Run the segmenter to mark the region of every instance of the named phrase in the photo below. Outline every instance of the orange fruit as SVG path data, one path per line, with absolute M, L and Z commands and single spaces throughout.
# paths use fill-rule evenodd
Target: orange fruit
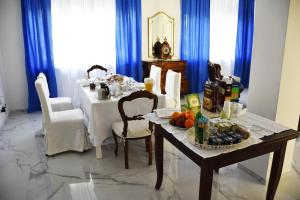
M 194 115 L 193 111 L 189 110 L 185 112 L 187 113 L 185 114 L 193 114 Z
M 176 120 L 176 126 L 178 127 L 185 128 L 185 118 L 181 116 Z
M 174 126 L 176 125 L 176 120 L 174 120 L 170 119 L 169 121 L 169 125 L 170 124 Z
M 171 117 L 171 120 L 175 121 L 176 120 L 180 117 L 181 113 L 179 112 L 174 112 Z
M 195 118 L 194 114 L 188 113 L 186 115 L 186 119 L 189 119 L 194 121 L 195 119 Z
M 180 116 L 186 118 L 186 112 L 182 112 Z
M 190 119 L 187 119 L 185 122 L 185 126 L 186 128 L 190 128 L 194 126 L 194 121 Z

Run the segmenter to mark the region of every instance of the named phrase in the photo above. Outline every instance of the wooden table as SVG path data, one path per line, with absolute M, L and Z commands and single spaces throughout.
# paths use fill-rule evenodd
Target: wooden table
M 164 137 L 172 144 L 189 158 L 198 165 L 201 169 L 199 192 L 199 200 L 207 200 L 211 199 L 211 195 L 213 176 L 213 171 L 223 167 L 269 153 L 274 152 L 270 177 L 266 197 L 267 200 L 273 200 L 280 180 L 286 149 L 287 141 L 298 137 L 299 133 L 293 130 L 289 130 L 278 133 L 262 138 L 262 142 L 237 150 L 216 156 L 207 158 L 202 157 L 193 151 L 167 131 L 159 124 L 155 124 L 155 157 L 156 163 L 157 179 L 155 188 L 159 190 L 161 186 L 163 178 L 163 145 Z

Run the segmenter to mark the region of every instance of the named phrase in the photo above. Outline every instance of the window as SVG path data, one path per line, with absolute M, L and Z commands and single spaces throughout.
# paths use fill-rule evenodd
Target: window
M 54 60 L 58 85 L 58 91 L 59 95 L 72 97 L 73 92 L 76 79 L 80 79 L 84 78 L 87 69 L 94 64 L 99 64 L 105 67 L 111 66 L 111 68 L 115 69 L 115 62 L 116 58 L 115 53 L 115 1 L 111 0 L 52 0 L 51 4 L 53 48 Z
M 222 68 L 222 74 L 227 75 L 233 75 L 235 56 L 235 50 L 237 29 L 238 13 L 238 0 L 211 0 L 210 15 L 210 60 L 211 62 L 220 64 Z

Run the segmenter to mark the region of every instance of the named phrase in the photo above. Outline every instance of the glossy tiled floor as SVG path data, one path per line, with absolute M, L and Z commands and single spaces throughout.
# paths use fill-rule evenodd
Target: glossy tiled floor
M 166 142 L 165 147 L 165 171 L 163 184 L 160 191 L 155 191 L 154 186 L 156 178 L 155 165 L 147 166 L 147 157 L 143 142 L 132 142 L 130 146 L 129 162 L 130 170 L 124 170 L 123 155 L 122 149 L 118 158 L 113 155 L 113 145 L 109 144 L 103 146 L 103 160 L 95 160 L 95 149 L 83 153 L 69 152 L 50 157 L 45 157 L 43 139 L 40 133 L 41 127 L 41 113 L 28 114 L 19 112 L 11 114 L 0 133 L 0 200 L 20 200 L 24 199 L 33 200 L 53 199 L 64 200 L 90 199 L 107 200 L 142 200 L 146 199 L 157 200 L 170 199 L 168 200 L 191 199 L 197 199 L 199 184 L 200 169 L 186 157 Z M 254 200 L 265 199 L 266 187 L 233 164 L 232 166 L 220 169 L 220 173 L 214 175 L 212 199 L 223 200 Z M 300 141 L 297 141 L 292 171 L 282 176 L 275 199 L 282 200 L 300 200 Z

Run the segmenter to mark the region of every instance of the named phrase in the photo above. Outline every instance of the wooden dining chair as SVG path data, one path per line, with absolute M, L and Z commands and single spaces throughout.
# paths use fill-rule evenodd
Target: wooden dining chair
M 88 78 L 90 78 L 90 72 L 96 69 L 97 69 L 107 72 L 107 69 L 99 65 L 94 65 L 92 66 L 87 70 Z
M 148 164 L 151 165 L 152 163 L 152 141 L 151 137 L 152 133 L 152 127 L 149 122 L 144 119 L 142 114 L 138 114 L 130 117 L 125 113 L 124 108 L 124 103 L 132 101 L 141 98 L 145 98 L 149 99 L 153 101 L 153 105 L 150 112 L 153 112 L 157 107 L 158 101 L 158 97 L 154 94 L 147 91 L 138 91 L 132 93 L 128 96 L 121 98 L 118 103 L 118 109 L 121 115 L 122 121 L 116 122 L 112 124 L 112 133 L 114 138 L 115 144 L 115 156 L 118 156 L 118 138 L 121 138 L 124 142 L 124 150 L 125 168 L 127 169 L 129 168 L 128 163 L 128 141 L 131 140 L 145 139 L 146 147 L 148 154 Z M 145 110 L 141 110 L 141 112 L 145 112 Z

